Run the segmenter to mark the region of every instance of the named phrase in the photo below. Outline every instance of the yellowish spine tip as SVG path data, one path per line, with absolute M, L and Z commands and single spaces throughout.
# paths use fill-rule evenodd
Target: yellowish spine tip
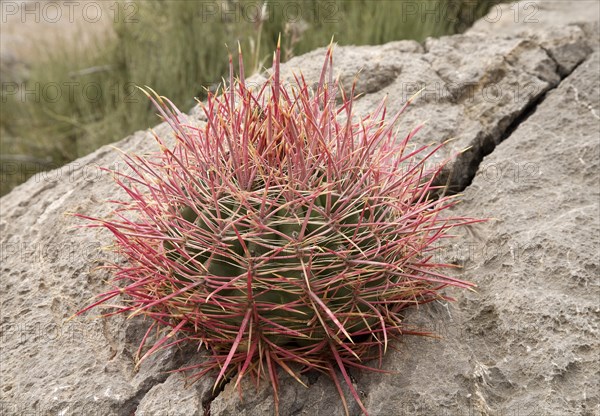
M 460 151 L 460 153 L 464 153 L 472 149 L 472 146 L 469 146 L 465 148 Z
M 65 323 L 67 323 L 71 321 L 77 317 L 77 313 L 75 313 L 65 320 Z
M 425 90 L 426 87 L 423 87 L 409 98 L 408 103 L 410 103 L 419 95 L 420 95 L 423 90 Z
M 137 85 L 135 87 L 143 93 L 148 97 L 150 97 L 149 93 L 147 92 L 145 88 L 148 86 L 142 87 L 141 87 Z
M 442 143 L 445 145 L 454 141 L 457 140 L 457 137 L 452 137 L 447 139 Z

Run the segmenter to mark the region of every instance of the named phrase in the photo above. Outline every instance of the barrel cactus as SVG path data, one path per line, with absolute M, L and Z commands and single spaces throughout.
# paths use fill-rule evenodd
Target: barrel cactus
M 470 288 L 472 284 L 443 275 L 433 255 L 438 241 L 452 228 L 475 220 L 443 215 L 455 202 L 455 197 L 440 197 L 433 183 L 442 165 L 428 167 L 427 161 L 441 146 L 412 146 L 411 139 L 418 127 L 405 137 L 398 136 L 393 127 L 402 110 L 386 121 L 385 100 L 370 114 L 359 119 L 353 115 L 354 87 L 346 95 L 333 76 L 332 47 L 328 48 L 319 81 L 312 86 L 299 74 L 289 86 L 281 81 L 279 47 L 274 54 L 272 74 L 262 86 L 253 88 L 246 82 L 240 52 L 239 77 L 235 78 L 231 58 L 229 83 L 201 104 L 207 122 L 196 126 L 167 99 L 152 92 L 147 95 L 174 132 L 174 145 L 155 135 L 161 151 L 151 156 L 124 155 L 131 173 L 115 172 L 116 181 L 131 198 L 120 202 L 112 219 L 89 218 L 92 226 L 104 226 L 116 236 L 116 249 L 128 262 L 112 265 L 121 284 L 78 313 L 100 305 L 116 309 L 106 314 L 123 313 L 148 316 L 153 322 L 139 350 L 143 352 L 153 330 L 163 330 L 139 360 L 161 349 L 182 342 L 195 343 L 208 349 L 207 358 L 191 375 L 198 378 L 214 371 L 216 386 L 224 381 L 249 375 L 255 380 L 269 379 L 278 409 L 278 370 L 286 371 L 301 382 L 299 374 L 312 369 L 330 374 L 347 409 L 340 383 L 344 380 L 363 411 L 367 412 L 352 384 L 348 368 L 369 369 L 365 362 L 383 356 L 391 339 L 404 333 L 402 314 L 405 308 L 444 298 L 440 290 L 447 286 Z M 119 307 L 106 302 L 122 294 Z

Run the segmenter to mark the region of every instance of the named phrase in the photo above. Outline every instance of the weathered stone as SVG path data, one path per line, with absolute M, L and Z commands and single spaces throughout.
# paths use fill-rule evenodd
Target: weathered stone
M 596 34 L 598 30 L 598 23 L 597 18 L 600 14 L 600 3 L 594 0 L 585 0 L 574 2 L 557 0 L 559 1 L 525 1 L 509 4 L 500 4 L 493 6 L 488 15 L 476 22 L 466 33 L 470 35 L 476 34 L 493 35 L 499 33 L 531 37 L 557 62 L 560 75 L 563 77 L 571 72 L 590 53 L 590 49 L 597 49 L 600 45 L 600 40 Z
M 477 21 L 466 33 L 469 34 L 476 33 L 516 35 L 524 35 L 570 25 L 585 25 L 597 22 L 600 11 L 600 4 L 595 0 L 580 0 L 576 1 L 564 0 L 525 0 L 519 2 L 498 4 L 491 7 L 487 15 Z M 594 38 L 588 38 L 592 42 L 598 41 Z
M 180 416 L 204 416 L 204 403 L 211 399 L 211 394 L 212 384 L 210 379 L 206 378 L 201 380 L 194 384 L 190 384 L 182 373 L 174 373 L 167 378 L 163 383 L 155 384 L 143 397 L 135 411 L 135 416 L 153 416 L 157 415 Z
M 545 2 L 542 10 L 550 10 L 551 24 L 540 24 L 533 30 L 523 24 L 478 24 L 465 35 L 428 40 L 423 47 L 414 42 L 396 42 L 376 47 L 337 47 L 333 62 L 346 89 L 359 69 L 364 68 L 356 88 L 361 93 L 354 110 L 363 115 L 387 95 L 390 112 L 397 111 L 418 89 L 426 88 L 400 119 L 400 135 L 424 120 L 430 120 L 414 142 L 420 144 L 456 139 L 432 163 L 468 147 L 446 175 L 457 191 L 467 186 L 459 214 L 496 218 L 475 228 L 439 254 L 441 260 L 452 260 L 465 266 L 459 275 L 480 285 L 476 293 L 455 293 L 458 303 L 430 305 L 407 313 L 406 321 L 441 334 L 444 340 L 406 336 L 384 358 L 384 368 L 396 374 L 351 373 L 371 415 L 488 414 L 593 414 L 600 409 L 598 390 L 598 254 L 598 164 L 599 92 L 597 48 L 598 28 L 597 15 L 563 2 Z M 0 253 L 2 262 L 0 404 L 3 414 L 29 414 L 168 415 L 173 414 L 270 415 L 274 404 L 268 382 L 257 391 L 245 381 L 243 402 L 231 383 L 214 399 L 210 377 L 187 389 L 182 375 L 165 372 L 201 360 L 194 347 L 172 348 L 153 356 L 136 370 L 134 356 L 149 323 L 139 319 L 66 319 L 91 301 L 93 296 L 106 290 L 109 271 L 97 267 L 120 259 L 102 249 L 113 241 L 107 231 L 73 228 L 82 222 L 64 214 L 71 211 L 102 218 L 112 209 L 106 201 L 125 197 L 107 175 L 96 170 L 97 166 L 125 169 L 117 151 L 105 147 L 58 170 L 37 175 L 0 200 Z M 307 389 L 282 373 L 281 415 L 342 415 L 342 407 L 335 388 L 327 376 L 306 375 Z M 307 79 L 317 81 L 324 56 L 323 48 L 287 62 L 283 74 L 302 71 Z M 116 144 L 126 152 L 144 153 L 156 148 L 150 133 L 141 131 Z M 348 392 L 347 399 L 352 416 L 361 413 Z M 163 123 L 154 129 L 163 138 L 171 134 Z M 258 84 L 265 81 L 264 75 L 253 79 Z M 198 108 L 192 114 L 201 120 Z
M 595 415 L 600 408 L 600 364 L 597 353 L 600 348 L 599 308 L 598 299 L 600 267 L 598 252 L 600 237 L 600 170 L 599 113 L 600 109 L 599 54 L 595 52 L 540 103 L 535 112 L 483 161 L 472 184 L 466 189 L 458 210 L 461 215 L 492 218 L 489 222 L 475 226 L 459 240 L 441 252 L 444 258 L 453 258 L 465 268 L 459 277 L 478 283 L 477 292 L 460 295 L 458 302 L 411 313 L 406 321 L 419 323 L 443 336 L 443 341 L 405 337 L 398 351 L 390 354 L 383 366 L 398 372 L 396 376 L 360 374 L 357 382 L 366 392 L 370 414 L 408 414 L 421 416 L 436 414 L 492 414 Z
M 564 76 L 572 72 L 575 67 L 584 60 L 586 56 L 590 54 L 592 47 L 592 43 L 585 41 L 586 37 L 584 30 L 577 26 L 563 26 L 550 31 L 544 31 L 533 37 L 549 54 L 557 63 L 560 76 Z

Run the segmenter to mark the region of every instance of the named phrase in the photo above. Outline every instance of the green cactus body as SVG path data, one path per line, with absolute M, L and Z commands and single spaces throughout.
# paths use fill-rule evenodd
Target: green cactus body
M 356 302 L 355 297 L 368 288 L 377 288 L 388 278 L 382 271 L 348 276 L 352 259 L 362 258 L 377 245 L 370 224 L 383 218 L 383 209 L 369 200 L 354 200 L 330 193 L 314 194 L 304 191 L 303 204 L 291 204 L 275 192 L 265 203 L 263 189 L 255 187 L 253 193 L 244 197 L 252 203 L 241 203 L 232 195 L 219 199 L 217 208 L 202 208 L 199 216 L 192 207 L 184 206 L 179 210 L 181 218 L 195 225 L 217 244 L 226 245 L 225 254 L 207 250 L 199 251 L 193 241 L 188 241 L 176 251 L 172 242 L 167 240 L 163 244 L 171 259 L 183 264 L 190 258 L 202 263 L 204 272 L 199 272 L 198 279 L 206 275 L 219 277 L 223 285 L 228 285 L 230 279 L 239 278 L 236 283 L 217 292 L 219 297 L 231 299 L 248 299 L 247 281 L 239 277 L 252 273 L 253 300 L 258 306 L 259 315 L 264 322 L 259 322 L 257 329 L 274 344 L 307 347 L 322 342 L 327 336 L 318 319 L 307 295 L 306 284 L 307 279 L 314 284 L 325 282 L 323 301 L 335 313 L 344 317 L 344 324 L 349 334 L 363 334 L 378 324 L 379 318 L 369 316 L 371 312 L 367 306 Z M 242 318 L 238 316 L 225 318 L 210 305 L 199 309 L 234 328 L 240 325 Z M 290 329 L 295 335 L 282 336 L 280 332 L 271 330 L 273 326 Z M 310 275 L 306 276 L 309 258 L 313 260 Z M 224 230 L 216 241 L 215 229 Z M 379 278 L 372 278 L 372 273 L 379 273 Z M 294 305 L 283 309 L 281 305 Z

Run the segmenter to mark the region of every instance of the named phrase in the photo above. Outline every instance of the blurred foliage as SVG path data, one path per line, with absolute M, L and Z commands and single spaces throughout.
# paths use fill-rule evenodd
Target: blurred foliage
M 138 0 L 120 2 L 112 11 L 114 36 L 101 35 L 81 48 L 73 41 L 65 48 L 40 44 L 38 57 L 29 70 L 24 81 L 3 80 L 0 135 L 0 193 L 4 194 L 35 172 L 57 167 L 138 130 L 154 125 L 158 120 L 152 107 L 135 85 L 148 86 L 167 96 L 184 111 L 194 106 L 194 98 L 205 98 L 204 87 L 213 88 L 227 72 L 227 48 L 235 53 L 238 41 L 244 52 L 247 67 L 257 71 L 267 65 L 280 32 L 284 59 L 327 45 L 333 36 L 339 45 L 379 44 L 400 39 L 423 40 L 427 37 L 458 33 L 466 29 L 500 0 L 275 0 L 265 2 L 254 0 Z

